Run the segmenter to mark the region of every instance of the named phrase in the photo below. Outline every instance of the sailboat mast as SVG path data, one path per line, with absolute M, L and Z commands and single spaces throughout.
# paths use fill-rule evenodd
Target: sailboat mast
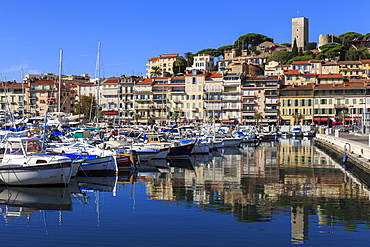
M 58 97 L 58 112 L 62 111 L 61 110 L 61 88 L 62 66 L 63 51 L 64 50 L 60 49 L 60 58 L 59 75 L 59 80 Z
M 25 98 L 24 83 L 24 72 L 22 67 L 21 72 L 22 88 L 22 96 L 23 94 L 22 99 L 22 118 L 24 118 L 25 114 Z
M 95 77 L 97 77 L 97 98 L 96 115 L 96 122 L 98 125 L 99 120 L 98 119 L 98 115 L 100 103 L 100 49 L 101 43 L 102 42 L 98 41 L 98 54 L 96 64 L 96 73 Z

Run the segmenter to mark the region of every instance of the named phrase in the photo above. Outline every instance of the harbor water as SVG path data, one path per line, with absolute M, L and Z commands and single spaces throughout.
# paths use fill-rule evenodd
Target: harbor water
M 240 147 L 222 149 L 209 155 L 201 155 L 193 156 L 189 159 L 173 160 L 159 160 L 144 164 L 137 173 L 123 173 L 116 177 L 75 177 L 67 188 L 33 187 L 0 187 L 0 234 L 3 246 L 172 246 L 286 246 L 293 245 L 316 246 L 367 246 L 370 233 L 370 206 L 368 180 L 360 174 L 354 174 L 313 145 L 313 141 L 309 139 L 281 139 L 276 142 L 265 142 L 258 146 L 245 144 Z

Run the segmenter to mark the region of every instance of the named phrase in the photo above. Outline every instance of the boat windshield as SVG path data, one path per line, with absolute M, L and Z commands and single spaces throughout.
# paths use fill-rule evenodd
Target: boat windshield
M 25 146 L 25 150 L 27 154 L 38 153 L 42 150 L 42 149 L 40 141 L 36 140 L 31 140 L 33 141 L 26 141 L 24 142 Z
M 7 145 L 6 149 L 5 154 L 16 155 L 21 155 L 23 154 L 22 147 L 21 143 L 19 142 L 12 142 L 8 141 L 7 144 Z

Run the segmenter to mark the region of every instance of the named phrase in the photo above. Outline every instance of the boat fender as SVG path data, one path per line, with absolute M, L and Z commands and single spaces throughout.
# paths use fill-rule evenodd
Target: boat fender
M 79 153 L 82 154 L 87 154 L 88 156 L 88 152 L 84 151 Z
M 348 156 L 346 154 L 343 158 L 343 161 L 341 162 L 346 163 L 348 159 Z

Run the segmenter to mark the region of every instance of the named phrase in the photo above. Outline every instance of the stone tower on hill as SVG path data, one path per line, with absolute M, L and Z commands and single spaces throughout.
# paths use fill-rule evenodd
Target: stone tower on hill
M 294 43 L 294 40 L 296 40 L 297 45 L 298 49 L 303 48 L 301 49 L 306 50 L 309 38 L 308 31 L 309 30 L 308 23 L 308 19 L 304 17 L 294 17 L 296 18 L 292 18 L 292 47 Z

